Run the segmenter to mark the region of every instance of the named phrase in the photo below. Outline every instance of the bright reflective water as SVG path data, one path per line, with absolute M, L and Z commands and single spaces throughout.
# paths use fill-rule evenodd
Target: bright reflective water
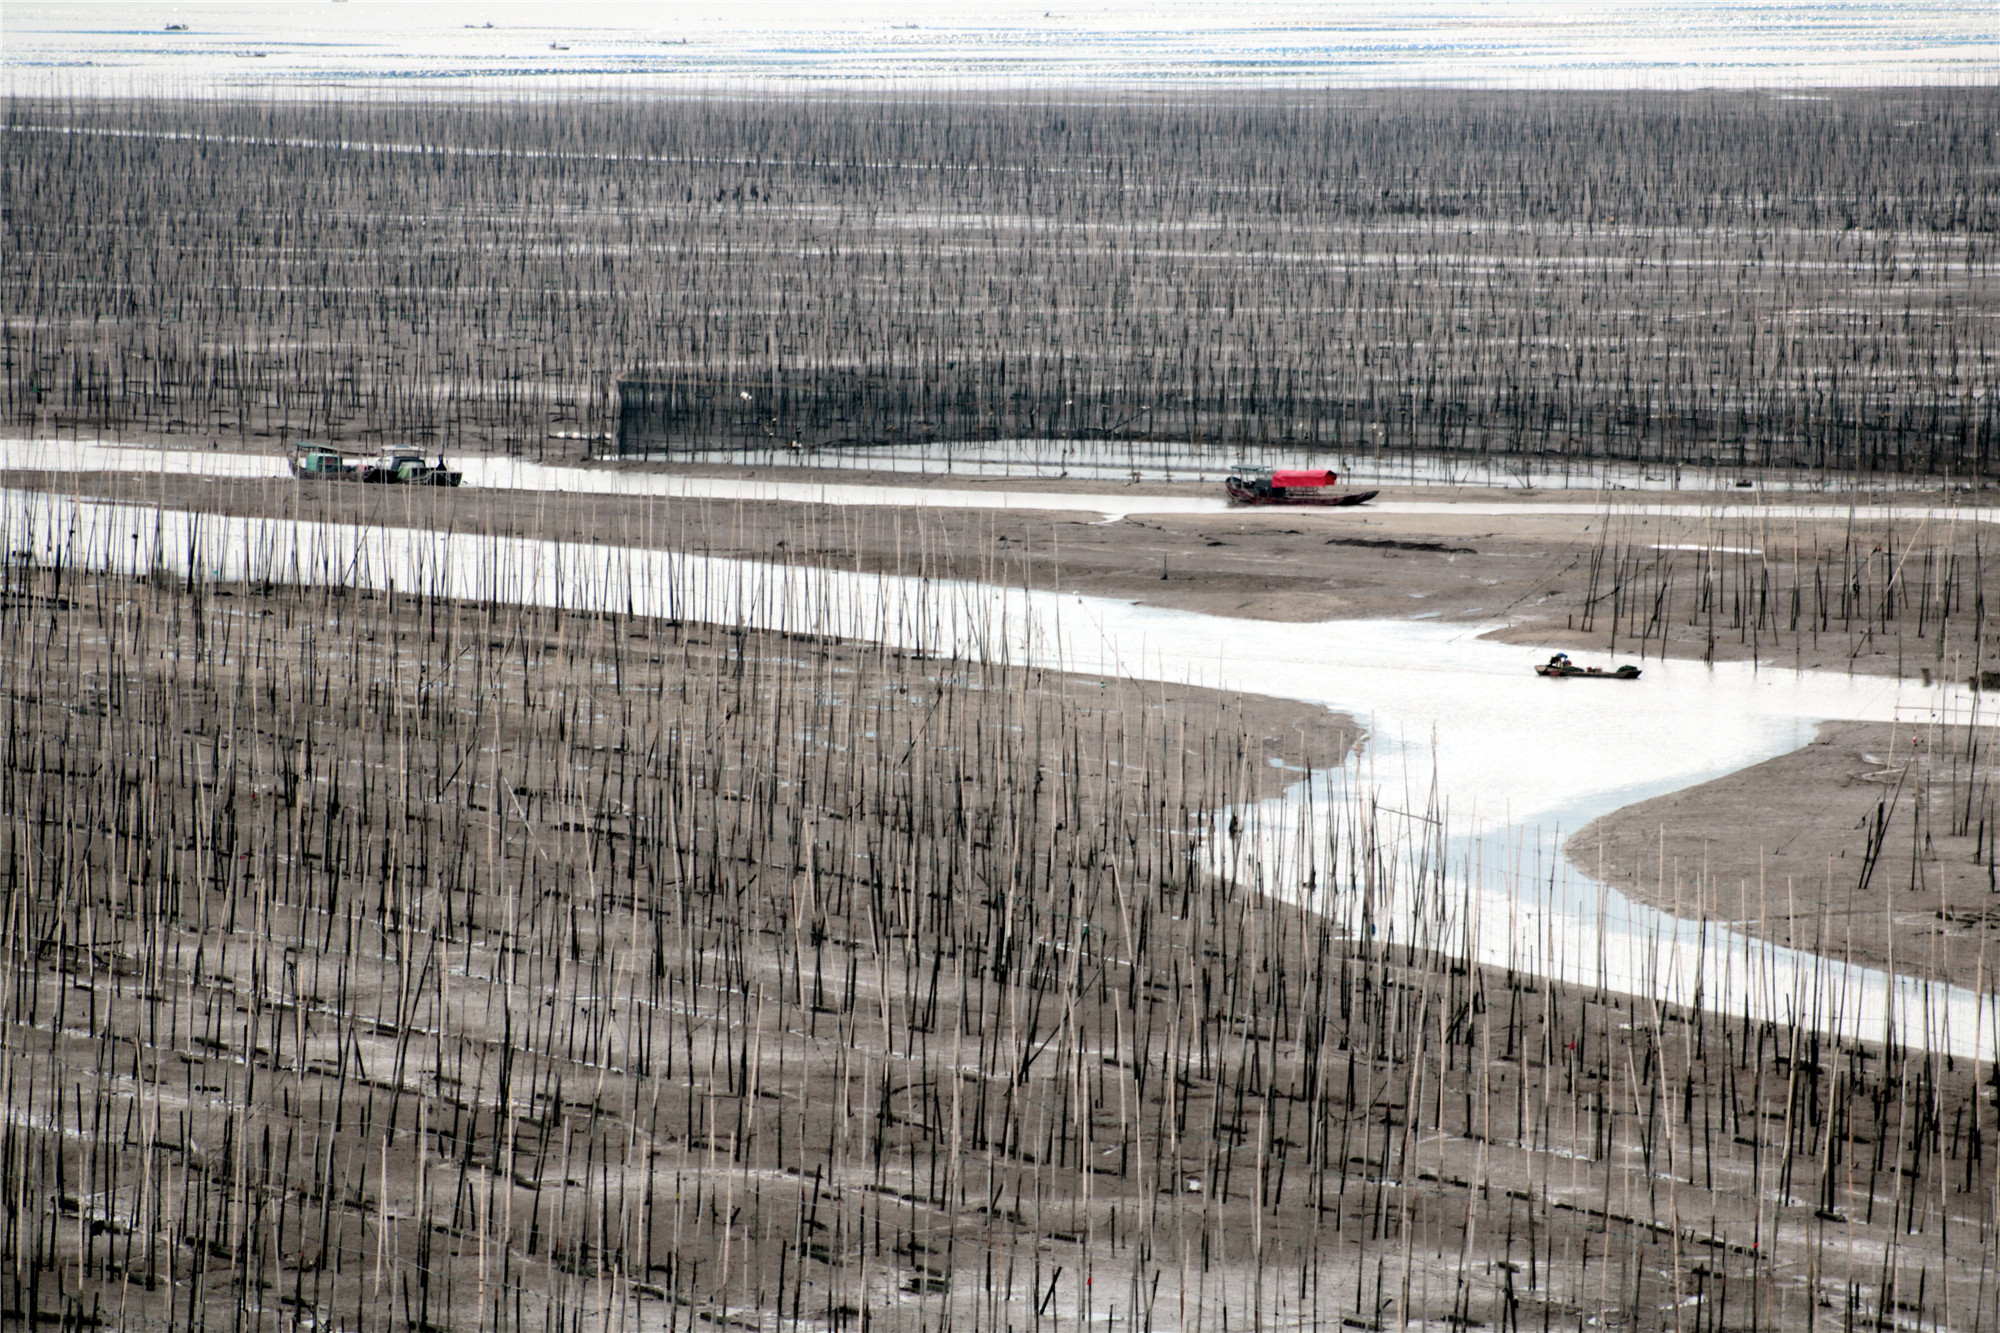
M 453 454 L 451 464 L 479 486 L 637 494 L 690 494 L 687 484 L 783 484 L 770 475 L 806 469 L 1070 482 L 1218 482 L 1250 465 L 1237 451 L 1181 445 L 1085 441 L 1010 440 L 861 450 L 729 450 L 656 456 L 606 456 L 598 468 L 564 467 L 511 458 Z M 1632 464 L 1616 461 L 1442 456 L 1280 448 L 1257 452 L 1257 466 L 1335 469 L 1347 485 L 1440 486 L 1559 491 L 1713 492 L 1733 489 L 1742 478 L 1738 469 Z M 0 468 L 75 471 L 163 471 L 222 476 L 267 477 L 286 475 L 282 459 L 276 455 L 129 445 L 118 442 L 0 438 Z M 1761 470 L 1744 494 L 1921 494 L 1942 492 L 1942 483 L 1911 480 L 1890 484 L 1873 477 Z M 746 479 L 717 482 L 647 472 L 648 463 L 727 465 L 742 468 Z
M 762 471 L 804 468 L 1070 481 L 1161 482 L 1219 481 L 1251 464 L 1280 468 L 1333 468 L 1348 482 L 1373 485 L 1427 485 L 1568 490 L 1704 491 L 1726 489 L 1747 478 L 1743 469 L 1683 464 L 1646 464 L 1564 457 L 1449 455 L 1341 447 L 1310 449 L 1294 446 L 1224 446 L 1151 441 L 1006 439 L 1002 440 L 845 447 L 687 450 L 659 455 L 606 455 L 603 462 L 722 463 Z M 1891 487 L 1879 479 L 1801 470 L 1759 469 L 1749 474 L 1757 491 L 1838 492 L 1924 488 L 1912 479 Z
M 1441 945 L 1497 964 L 1672 1000 L 1809 1023 L 1840 1033 L 1991 1054 L 1993 1031 L 1973 993 L 1833 965 L 1638 907 L 1565 868 L 1558 836 L 1626 803 L 1709 778 L 1803 744 L 1822 717 L 1926 722 L 1961 715 L 1970 703 L 1960 692 L 1886 680 L 1673 662 L 1648 665 L 1643 685 L 1546 681 L 1531 675 L 1532 651 L 1478 640 L 1476 629 L 1407 622 L 1265 624 L 1075 596 L 563 542 L 191 514 L 8 490 L 0 498 L 7 550 L 82 567 L 216 579 L 318 582 L 829 634 L 946 654 L 1294 697 L 1354 714 L 1371 739 L 1353 767 L 1303 782 L 1283 800 L 1240 812 L 1237 833 L 1221 828 L 1210 844 L 1216 866 L 1274 894 L 1311 903 L 1355 929 Z M 1358 871 L 1340 862 L 1339 827 L 1356 828 L 1354 797 L 1381 805 L 1383 844 L 1371 860 L 1396 867 L 1369 893 L 1331 891 Z M 1444 817 L 1444 874 L 1423 869 L 1430 811 Z
M 1070 488 L 1044 491 L 897 486 L 775 479 L 766 476 L 700 477 L 627 468 L 562 466 L 501 457 L 453 457 L 468 487 L 554 493 L 908 508 L 1029 510 L 1091 513 L 1111 520 L 1135 514 L 1220 514 L 1233 508 L 1219 495 L 1151 495 L 1143 492 Z M 1755 513 L 1773 521 L 1844 520 L 1851 517 L 1993 521 L 2000 511 L 1952 503 L 1949 495 L 1902 492 L 1900 500 L 1877 494 L 1836 501 L 1758 503 L 1755 491 L 1742 492 L 1743 502 L 1655 503 L 1641 494 L 1620 498 L 1622 487 L 1572 474 L 1579 484 L 1565 501 L 1373 501 L 1368 509 L 1390 514 L 1575 515 L 1580 509 L 1691 518 L 1733 518 Z M 282 456 L 159 448 L 99 442 L 0 439 L 0 471 L 108 472 L 270 479 L 289 476 Z M 1404 484 L 1476 484 L 1455 471 L 1432 472 L 1398 465 L 1378 473 L 1355 471 L 1341 485 L 1393 479 Z M 1329 518 L 1352 511 L 1287 509 L 1287 519 Z M 1564 483 L 1550 473 L 1534 484 L 1558 490 Z

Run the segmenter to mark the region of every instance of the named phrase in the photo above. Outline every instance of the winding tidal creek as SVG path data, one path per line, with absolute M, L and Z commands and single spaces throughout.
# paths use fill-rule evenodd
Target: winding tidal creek
M 221 517 L 14 490 L 0 492 L 0 517 L 13 558 L 65 563 L 69 568 L 214 581 L 320 584 L 831 636 L 919 652 L 1288 697 L 1352 714 L 1368 735 L 1344 769 L 1303 774 L 1285 797 L 1221 816 L 1205 850 L 1214 871 L 1355 930 L 1566 981 L 1816 1028 L 1837 1036 L 1994 1059 L 1996 1015 L 1971 990 L 1919 982 L 1760 942 L 1718 923 L 1675 917 L 1634 903 L 1568 865 L 1562 838 L 1610 810 L 1731 772 L 1807 743 L 1820 720 L 1959 721 L 1970 712 L 1963 690 L 1842 674 L 1675 661 L 1648 663 L 1643 686 L 1562 684 L 1534 677 L 1530 650 L 1480 639 L 1484 627 L 1373 620 L 1296 624 L 1225 618 L 1069 594 L 591 544 L 267 518 Z

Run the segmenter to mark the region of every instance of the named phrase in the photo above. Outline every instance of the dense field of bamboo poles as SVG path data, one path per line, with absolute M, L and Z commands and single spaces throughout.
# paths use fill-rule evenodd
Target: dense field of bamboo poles
M 557 453 L 599 447 L 618 430 L 620 376 L 670 387 L 680 416 L 638 421 L 631 444 L 827 446 L 1015 434 L 1316 446 L 1969 474 L 1996 468 L 2000 90 L 1932 87 L 1781 98 L 1753 92 L 1567 93 L 1370 90 L 1144 94 L 905 92 L 656 99 L 529 95 L 503 100 L 10 100 L 6 111 L 3 422 L 20 431 L 327 439 Z
M 0 1310 L 17 1320 L 154 1329 L 1107 1328 L 1981 1328 L 2000 1316 L 1991 1065 L 1571 986 L 1455 961 L 1469 931 L 1440 823 L 1334 802 L 1304 832 L 1334 852 L 1317 911 L 1259 896 L 1199 839 L 1252 842 L 1271 761 L 1330 762 L 1224 708 L 1201 727 L 1185 690 L 799 636 L 320 586 L 107 576 L 59 561 L 11 559 L 0 604 L 1 757 Z M 1392 892 L 1428 903 L 1415 934 L 1369 915 Z M 1690 915 L 1739 917 L 1741 896 L 1702 887 Z
M 1889 520 L 1855 507 L 1843 523 L 1799 522 L 1778 510 L 1719 509 L 1686 541 L 1664 543 L 1643 509 L 1611 507 L 1603 512 L 1592 544 L 1574 549 L 1549 578 L 1582 598 L 1567 623 L 1583 640 L 1623 656 L 1699 654 L 1705 661 L 1738 654 L 1782 668 L 1893 667 L 1893 674 L 1972 684 L 1977 692 L 2000 691 L 2000 676 L 1983 579 L 1991 536 L 1984 522 L 1963 520 L 1942 507 L 1930 521 Z M 1892 762 L 1860 869 L 1841 868 L 1835 877 L 1865 893 L 1872 886 L 1936 893 L 1940 852 L 1966 865 L 1941 871 L 1955 886 L 1978 880 L 1994 891 L 2000 798 L 1993 757 L 1993 708 L 1976 692 L 1970 709 L 1913 729 L 1911 747 Z M 1944 918 L 1986 928 L 1985 906 L 1962 899 L 1933 904 Z M 1899 854 L 1883 866 L 1882 853 L 1893 844 Z
M 1999 665 L 1984 586 L 1985 562 L 1993 541 L 1986 523 L 1940 507 L 1930 519 L 1890 518 L 1854 506 L 1841 521 L 1796 517 L 1779 508 L 1717 507 L 1707 519 L 1673 529 L 1678 540 L 1662 541 L 1662 524 L 1640 506 L 1605 508 L 1588 543 L 1576 545 L 1549 566 L 1549 591 L 1579 595 L 1567 627 L 1621 654 L 1665 656 L 1670 647 L 1708 660 L 1735 655 L 1792 667 L 1840 667 L 1887 657 L 1898 675 L 1967 681 L 2000 690 L 2000 678 L 1982 679 Z

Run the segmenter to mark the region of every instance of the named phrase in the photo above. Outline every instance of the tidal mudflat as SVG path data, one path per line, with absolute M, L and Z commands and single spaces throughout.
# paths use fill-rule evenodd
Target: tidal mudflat
M 1914 677 L 1699 660 L 1706 636 L 1667 635 L 1638 686 L 1537 681 L 1530 650 L 1488 640 L 1481 581 L 1403 601 L 1401 621 L 1276 622 L 1162 604 L 1239 592 L 1241 547 L 1317 541 L 1328 588 L 1372 564 L 1505 565 L 1444 548 L 1438 512 L 1362 516 L 1346 526 L 1236 514 L 1152 519 L 534 494 L 416 493 L 152 475 L 63 474 L 10 500 L 14 828 L 15 1013 L 16 1161 L 49 1195 L 18 1306 L 168 1324 L 239 1308 L 475 1326 L 591 1319 L 1008 1324 L 1020 1313 L 1219 1326 L 1226 1310 L 1294 1322 L 1495 1319 L 1756 1301 L 1759 1324 L 1883 1300 L 1882 1272 L 1914 1271 L 1928 1301 L 1983 1302 L 1981 1036 L 1919 1012 L 1904 1029 L 1787 1021 L 1845 974 L 1801 969 L 1774 994 L 1645 987 L 1589 967 L 1575 935 L 1530 930 L 1497 960 L 1476 947 L 1517 927 L 1479 888 L 1492 871 L 1518 886 L 1521 919 L 1560 907 L 1533 886 L 1568 875 L 1551 843 L 1514 839 L 1515 865 L 1471 867 L 1465 829 L 1504 830 L 1690 780 L 1807 739 L 1817 716 L 1868 716 L 1936 732 L 1977 700 Z M 1044 587 L 1092 534 L 1091 577 L 1146 581 L 1149 604 Z M 1923 654 L 1964 629 L 1962 610 L 1898 635 Z M 1203 524 L 1184 589 L 1152 560 Z M 1737 913 L 1702 912 L 1707 948 L 1743 926 Z M 1975 542 L 1979 526 L 1883 520 Z M 1526 512 L 1521 535 L 1546 547 L 1550 514 Z M 1563 516 L 1586 544 L 1602 510 Z
M 1014 1328 L 1979 1328 L 2000 1317 L 1989 893 L 1995 817 L 1985 563 L 1994 451 L 1992 90 L 1932 88 L 1819 94 L 1310 92 L 537 99 L 17 97 L 8 107 L 5 444 L 0 883 L 4 882 L 0 1310 L 10 1322 L 159 1329 Z M 1226 509 L 1211 477 L 1234 462 L 1320 457 L 1385 479 L 1375 506 L 1336 514 Z M 295 484 L 281 455 L 296 438 L 478 458 L 462 490 Z M 624 383 L 698 393 L 699 440 L 647 440 Z M 1642 667 L 1639 681 L 1542 681 L 1528 669 L 1554 650 Z M 1010 474 L 1002 442 L 1054 439 Z

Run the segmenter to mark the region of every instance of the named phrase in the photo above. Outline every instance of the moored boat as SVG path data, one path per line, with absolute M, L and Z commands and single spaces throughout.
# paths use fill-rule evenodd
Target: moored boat
M 1334 484 L 1338 474 L 1326 469 L 1297 470 L 1243 469 L 1225 479 L 1225 489 L 1232 504 L 1248 505 L 1308 507 L 1342 507 L 1362 504 L 1378 495 L 1380 491 L 1332 492 L 1326 489 Z
M 364 483 L 443 486 L 456 487 L 462 483 L 462 473 L 446 469 L 442 456 L 434 466 L 419 454 L 386 450 L 377 458 L 357 468 L 356 479 Z
M 299 443 L 294 445 L 294 452 L 288 460 L 288 465 L 293 475 L 302 480 L 353 480 L 356 470 L 355 465 L 335 450 L 315 444 Z
M 357 462 L 326 446 L 299 442 L 288 462 L 291 473 L 300 480 L 333 480 L 380 484 L 422 485 L 457 487 L 463 482 L 462 473 L 447 469 L 442 458 L 434 465 L 420 454 L 387 449 L 374 459 Z
M 1557 653 L 1546 663 L 1537 663 L 1534 668 L 1537 675 L 1552 678 L 1578 678 L 1620 680 L 1637 680 L 1641 674 L 1640 667 L 1626 663 L 1608 671 L 1599 667 L 1586 667 L 1575 664 L 1566 653 Z

